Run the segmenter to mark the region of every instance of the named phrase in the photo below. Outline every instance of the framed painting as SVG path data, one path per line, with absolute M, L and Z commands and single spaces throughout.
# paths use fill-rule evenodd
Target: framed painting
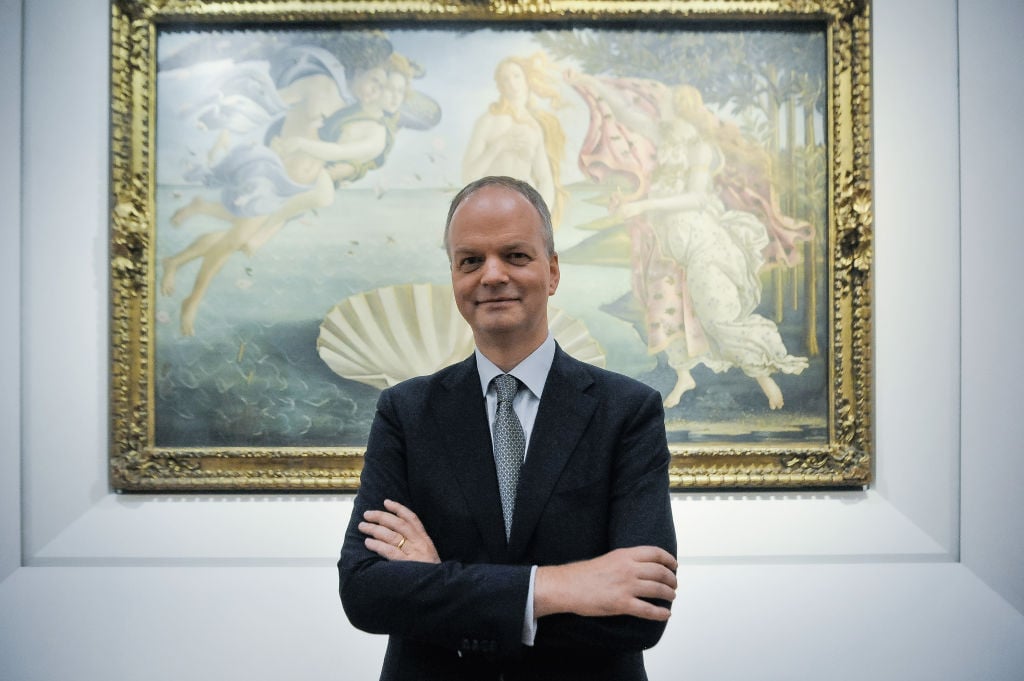
M 112 4 L 111 129 L 111 483 L 119 491 L 327 491 L 356 489 L 377 395 L 390 384 L 439 369 L 472 353 L 472 335 L 451 301 L 449 265 L 440 241 L 448 203 L 465 181 L 488 174 L 512 175 L 531 182 L 551 205 L 563 279 L 551 303 L 552 334 L 571 355 L 645 381 L 663 394 L 674 489 L 864 486 L 872 476 L 872 247 L 870 6 L 853 0 L 498 1 L 294 1 L 114 0 Z

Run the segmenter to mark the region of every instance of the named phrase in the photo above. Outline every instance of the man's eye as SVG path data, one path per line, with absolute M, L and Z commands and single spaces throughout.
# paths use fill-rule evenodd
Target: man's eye
M 482 258 L 475 256 L 471 256 L 460 259 L 458 266 L 459 270 L 463 272 L 470 272 L 478 268 L 482 262 Z
M 513 264 L 520 265 L 524 265 L 531 261 L 530 256 L 524 253 L 519 252 L 515 252 L 508 255 L 508 261 Z

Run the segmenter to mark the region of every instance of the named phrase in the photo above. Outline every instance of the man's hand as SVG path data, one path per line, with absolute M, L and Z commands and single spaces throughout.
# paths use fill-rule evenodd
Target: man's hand
M 396 501 L 384 500 L 385 510 L 372 510 L 364 513 L 364 520 L 358 524 L 358 529 L 368 536 L 364 543 L 368 549 L 388 560 L 402 560 L 433 563 L 440 563 L 440 559 L 432 541 L 418 517 L 414 512 Z
M 537 618 L 556 613 L 573 613 L 585 616 L 628 615 L 649 620 L 666 621 L 671 614 L 668 608 L 655 605 L 643 599 L 655 599 L 670 602 L 674 600 L 677 583 L 675 572 L 678 566 L 676 559 L 664 549 L 652 546 L 640 546 L 615 550 L 591 560 L 555 566 L 542 566 L 537 570 L 535 586 L 534 613 Z

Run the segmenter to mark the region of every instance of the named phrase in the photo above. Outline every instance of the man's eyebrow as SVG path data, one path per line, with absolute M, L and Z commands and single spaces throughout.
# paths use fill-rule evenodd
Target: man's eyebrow
M 530 250 L 533 248 L 529 241 L 517 241 L 510 243 L 506 244 L 501 247 L 501 250 L 506 251 L 519 251 Z

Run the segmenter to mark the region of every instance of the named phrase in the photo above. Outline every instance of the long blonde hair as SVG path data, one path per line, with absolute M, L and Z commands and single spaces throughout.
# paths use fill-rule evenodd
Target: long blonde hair
M 676 114 L 693 125 L 703 139 L 715 145 L 724 157 L 725 164 L 732 172 L 737 173 L 759 190 L 766 191 L 770 188 L 771 168 L 771 160 L 766 150 L 752 141 L 734 124 L 720 119 L 704 105 L 700 90 L 690 85 L 681 85 L 673 88 L 673 107 Z

